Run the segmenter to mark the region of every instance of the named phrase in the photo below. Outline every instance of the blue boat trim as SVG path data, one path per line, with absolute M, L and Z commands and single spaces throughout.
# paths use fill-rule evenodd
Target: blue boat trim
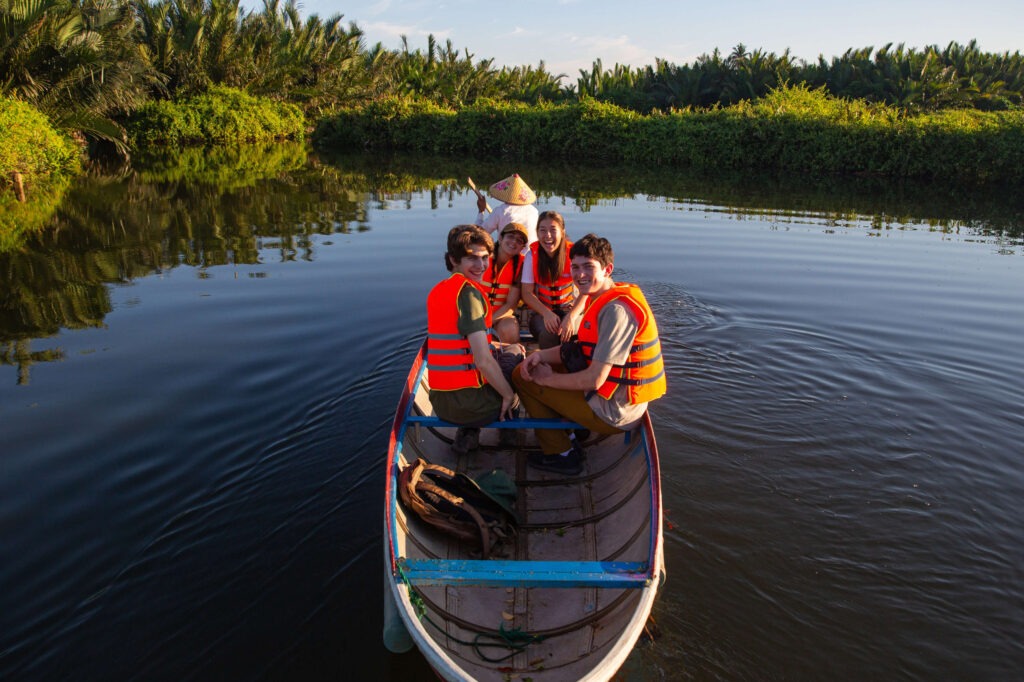
M 506 561 L 421 559 L 402 557 L 397 559 L 401 575 L 412 585 L 464 585 L 506 587 L 540 587 L 563 588 L 594 587 L 617 588 L 644 588 L 652 583 L 650 564 L 646 562 L 556 561 Z
M 575 422 L 556 418 L 519 418 L 510 420 L 499 421 L 484 425 L 482 428 L 529 429 L 580 429 L 585 427 Z M 422 426 L 438 428 L 457 428 L 459 425 L 446 421 L 435 416 L 415 415 L 408 415 L 405 420 L 407 424 L 417 424 Z

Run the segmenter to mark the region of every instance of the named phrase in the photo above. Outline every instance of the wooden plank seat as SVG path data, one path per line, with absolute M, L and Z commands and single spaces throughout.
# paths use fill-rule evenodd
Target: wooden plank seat
M 567 587 L 641 588 L 648 586 L 653 578 L 647 562 L 609 561 L 562 561 L 460 560 L 401 557 L 397 561 L 402 574 L 409 583 L 419 585 L 452 585 L 538 587 Z

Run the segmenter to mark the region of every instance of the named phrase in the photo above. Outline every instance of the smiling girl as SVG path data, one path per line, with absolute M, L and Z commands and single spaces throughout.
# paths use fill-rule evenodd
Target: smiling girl
M 575 295 L 568 254 L 573 243 L 566 239 L 564 218 L 557 211 L 546 211 L 540 214 L 538 222 L 538 241 L 531 245 L 524 265 L 522 281 L 522 300 L 533 312 L 530 319 L 529 329 L 541 348 L 549 348 L 569 339 L 575 330 L 570 316 L 568 324 L 562 321 L 578 302 Z

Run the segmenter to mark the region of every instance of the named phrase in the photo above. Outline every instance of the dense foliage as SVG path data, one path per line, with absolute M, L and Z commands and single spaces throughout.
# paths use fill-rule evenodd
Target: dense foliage
M 301 110 L 294 105 L 251 96 L 241 91 L 216 85 L 204 93 L 175 102 L 159 101 L 145 104 L 131 117 L 130 124 L 134 144 L 144 146 L 151 145 L 256 142 L 285 138 L 300 139 L 305 133 L 305 121 Z
M 23 174 L 28 183 L 34 182 L 43 177 L 73 171 L 78 165 L 78 149 L 70 139 L 56 131 L 41 113 L 23 102 L 0 96 L 0 189 L 10 180 L 9 173 L 16 172 Z
M 384 49 L 379 43 L 368 47 L 356 23 L 343 24 L 342 15 L 302 17 L 296 0 L 264 0 L 260 10 L 245 10 L 238 0 L 0 0 L 0 94 L 19 98 L 41 109 L 58 127 L 123 146 L 125 133 L 118 123 L 148 100 L 191 98 L 218 84 L 296 103 L 309 114 L 388 97 L 409 97 L 451 107 L 462 107 L 483 99 L 533 103 L 596 99 L 644 113 L 690 107 L 725 106 L 757 98 L 785 83 L 824 87 L 833 95 L 889 104 L 908 111 L 930 111 L 947 108 L 1007 109 L 1021 106 L 1024 96 L 1024 57 L 1019 53 L 983 53 L 975 42 L 907 49 L 902 45 L 847 50 L 842 56 L 811 62 L 737 45 L 727 56 L 717 50 L 683 66 L 657 60 L 653 66 L 604 68 L 599 59 L 573 83 L 565 74 L 551 74 L 543 64 L 496 68 L 493 62 L 429 37 L 425 49 Z
M 370 148 L 525 159 L 550 158 L 671 165 L 712 169 L 764 168 L 813 173 L 870 173 L 911 177 L 997 178 L 1019 180 L 1024 178 L 1024 111 L 990 112 L 955 110 L 909 116 L 891 106 L 835 98 L 818 89 L 802 86 L 778 88 L 757 101 L 743 101 L 730 107 L 645 114 L 589 99 L 569 104 L 529 106 L 513 103 L 483 102 L 456 110 L 409 100 L 387 100 L 343 111 L 322 120 L 314 134 L 314 142 L 325 148 Z
M 135 37 L 136 25 L 134 6 L 123 0 L 0 0 L 0 96 L 14 97 L 34 105 L 60 129 L 84 133 L 92 139 L 106 141 L 124 150 L 124 131 L 114 119 L 132 110 L 148 99 L 162 77 L 145 58 Z
M 246 10 L 238 0 L 0 0 L 0 96 L 27 102 L 45 114 L 54 126 L 127 153 L 129 138 L 135 146 L 268 140 L 302 135 L 304 117 L 321 122 L 317 135 L 321 144 L 346 148 L 381 148 L 526 157 L 541 154 L 568 158 L 654 162 L 691 166 L 879 173 L 892 175 L 1020 178 L 1020 120 L 1024 105 L 1024 57 L 1019 53 L 985 54 L 975 42 L 909 49 L 901 45 L 847 50 L 842 56 L 811 62 L 737 45 L 727 56 L 717 50 L 683 66 L 657 60 L 653 66 L 605 68 L 598 59 L 572 83 L 567 75 L 550 73 L 544 65 L 496 68 L 493 62 L 429 37 L 425 49 L 368 47 L 360 28 L 339 15 L 302 17 L 296 0 L 264 0 L 259 10 Z
M 1024 57 L 1019 52 L 996 54 L 982 52 L 974 40 L 965 46 L 953 42 L 943 49 L 935 45 L 920 49 L 886 45 L 876 51 L 871 47 L 847 50 L 842 56 L 826 60 L 822 55 L 812 64 L 792 57 L 787 50 L 781 56 L 759 50 L 749 51 L 741 44 L 725 57 L 717 50 L 696 60 L 692 65 L 677 65 L 660 60 L 653 66 L 631 68 L 619 65 L 607 70 L 597 60 L 590 72 L 581 72 L 575 93 L 643 112 L 678 108 L 729 105 L 763 96 L 783 84 L 805 84 L 813 88 L 823 87 L 837 97 L 889 104 L 911 113 L 953 108 L 974 108 L 984 110 L 1003 110 L 1024 104 Z

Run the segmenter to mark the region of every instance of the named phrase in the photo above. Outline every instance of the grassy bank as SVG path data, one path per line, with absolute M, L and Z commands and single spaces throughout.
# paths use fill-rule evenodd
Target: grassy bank
M 653 164 L 692 168 L 774 170 L 805 173 L 872 174 L 900 177 L 1012 181 L 1024 180 L 1024 110 L 985 112 L 964 109 L 909 115 L 894 107 L 836 98 L 804 86 L 779 88 L 760 99 L 727 107 L 645 115 L 593 100 L 561 105 L 536 105 L 484 102 L 456 110 L 424 102 L 390 99 L 344 110 L 320 121 L 312 138 L 321 149 L 371 149 L 517 159 L 560 158 L 579 162 Z

